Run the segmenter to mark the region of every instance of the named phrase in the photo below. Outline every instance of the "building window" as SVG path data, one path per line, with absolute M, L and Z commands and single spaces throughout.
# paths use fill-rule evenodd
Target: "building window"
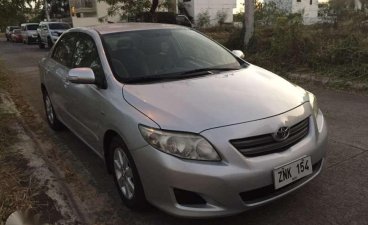
M 297 2 L 301 2 L 301 0 L 297 0 Z
M 312 5 L 312 0 L 310 0 L 310 5 Z

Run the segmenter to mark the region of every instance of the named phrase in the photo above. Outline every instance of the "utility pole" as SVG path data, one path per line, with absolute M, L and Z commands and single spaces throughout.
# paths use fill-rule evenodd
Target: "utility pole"
M 254 0 L 245 0 L 245 4 L 244 21 L 245 30 L 244 41 L 244 46 L 247 46 L 249 42 L 253 35 L 254 31 L 254 13 L 255 7 Z
M 48 6 L 47 0 L 44 0 L 44 7 L 47 21 L 50 21 L 49 7 Z

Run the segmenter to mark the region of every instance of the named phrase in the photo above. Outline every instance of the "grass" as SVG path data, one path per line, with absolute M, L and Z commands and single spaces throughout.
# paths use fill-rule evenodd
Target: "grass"
M 242 42 L 242 34 L 240 29 L 222 29 L 203 30 L 204 33 L 216 40 L 230 49 L 242 49 L 245 53 L 247 61 L 265 68 L 282 76 L 286 76 L 290 74 L 310 74 L 323 80 L 330 80 L 324 84 L 339 89 L 345 89 L 360 88 L 366 92 L 368 84 L 368 25 L 363 26 L 363 21 L 368 20 L 368 15 L 364 15 L 357 13 L 351 13 L 340 21 L 338 24 L 319 24 L 308 26 L 303 25 L 300 19 L 297 15 L 286 17 L 277 17 L 271 25 L 264 25 L 256 24 L 254 36 L 247 47 L 243 49 Z
M 18 132 L 15 127 L 19 126 L 18 125 L 16 114 L 11 113 L 0 107 L 0 178 L 0 225 L 4 224 L 9 215 L 16 211 L 32 211 L 33 208 L 37 208 L 41 203 L 38 197 L 42 191 L 38 184 L 38 181 L 32 176 L 32 170 L 28 166 L 28 160 L 23 157 L 15 147 L 18 142 Z M 10 83 L 7 79 L 5 70 L 3 65 L 0 65 L 0 91 L 9 88 Z M 0 98 L 0 105 L 3 103 Z

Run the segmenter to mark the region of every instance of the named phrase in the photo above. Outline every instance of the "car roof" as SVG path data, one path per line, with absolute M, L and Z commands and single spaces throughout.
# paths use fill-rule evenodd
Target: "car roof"
M 57 23 L 68 24 L 70 24 L 66 22 L 62 22 L 52 21 L 54 22 L 48 21 L 41 21 L 40 24 L 52 24 Z
M 21 26 L 26 25 L 38 25 L 38 23 L 22 23 Z
M 144 30 L 165 29 L 175 29 L 179 28 L 188 29 L 188 28 L 181 26 L 170 24 L 150 23 L 136 23 L 130 22 L 128 23 L 121 23 L 107 24 L 89 27 L 86 29 L 93 29 L 102 34 L 114 33 L 131 31 Z

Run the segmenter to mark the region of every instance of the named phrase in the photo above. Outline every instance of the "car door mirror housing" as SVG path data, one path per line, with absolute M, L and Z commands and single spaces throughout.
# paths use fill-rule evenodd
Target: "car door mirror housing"
M 237 57 L 243 59 L 245 58 L 245 56 L 243 52 L 244 51 L 238 50 L 233 50 L 232 53 Z
M 90 68 L 74 68 L 70 70 L 68 74 L 67 79 L 69 82 L 77 84 L 95 84 L 96 82 L 95 75 L 92 69 Z

